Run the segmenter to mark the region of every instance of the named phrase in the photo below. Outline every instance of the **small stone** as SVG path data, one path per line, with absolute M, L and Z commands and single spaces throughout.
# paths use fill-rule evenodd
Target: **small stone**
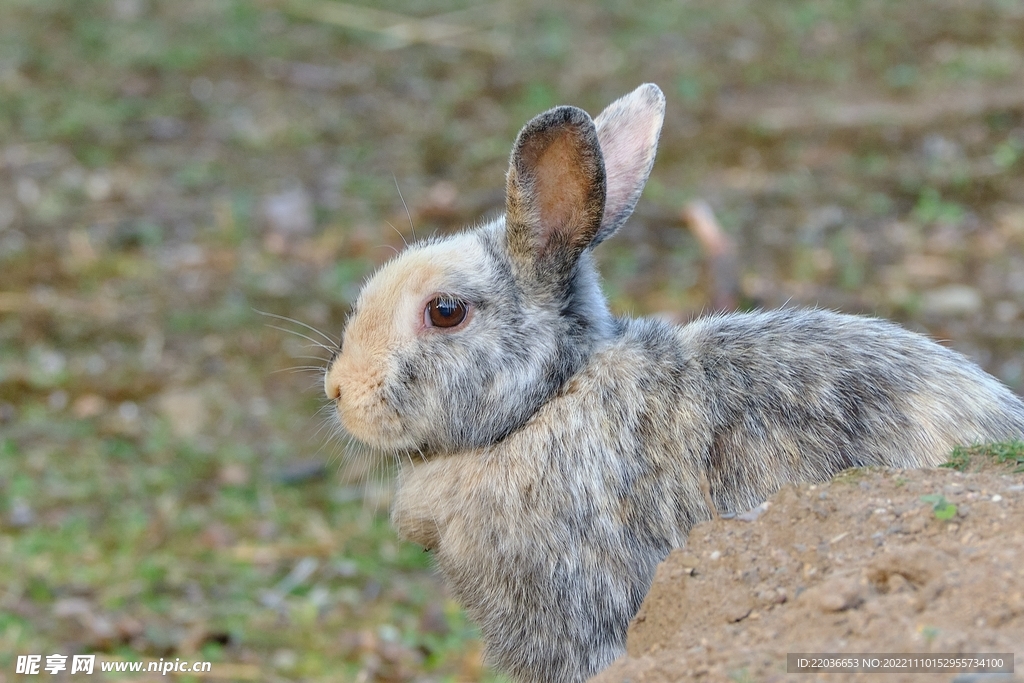
M 158 403 L 161 411 L 168 421 L 175 436 L 182 438 L 192 438 L 198 435 L 205 425 L 208 413 L 206 403 L 201 393 L 197 390 L 174 389 L 166 392 L 160 396 Z
M 245 486 L 249 481 L 249 470 L 244 464 L 235 462 L 224 464 L 220 469 L 218 476 L 219 481 L 223 484 L 229 486 Z
M 834 577 L 805 591 L 800 597 L 800 601 L 806 601 L 817 606 L 823 612 L 837 612 L 853 608 L 859 605 L 863 600 L 859 583 L 854 578 L 840 577 Z
M 102 171 L 97 171 L 89 176 L 85 183 L 85 188 L 86 194 L 91 201 L 101 202 L 106 200 L 112 195 L 112 183 L 109 175 Z
M 17 528 L 22 528 L 30 526 L 35 522 L 35 514 L 30 505 L 24 500 L 16 497 L 11 503 L 8 519 L 10 526 Z
M 975 288 L 964 285 L 948 285 L 925 293 L 922 299 L 922 309 L 924 313 L 937 316 L 966 316 L 974 314 L 981 310 L 983 303 L 981 295 Z
M 74 619 L 84 630 L 82 634 L 86 637 L 86 641 L 96 647 L 103 645 L 109 645 L 117 635 L 117 630 L 111 620 L 106 616 L 98 612 L 97 607 L 84 598 L 63 598 L 56 601 L 52 608 L 54 616 L 59 619 Z
M 270 231 L 286 238 L 311 234 L 315 227 L 315 221 L 312 201 L 307 191 L 299 185 L 282 192 L 266 196 L 262 204 L 262 214 L 265 222 Z
M 64 410 L 67 406 L 69 398 L 67 392 L 63 390 L 57 390 L 50 393 L 47 399 L 48 408 L 56 412 Z
M 908 580 L 903 575 L 894 573 L 889 575 L 886 583 L 886 587 L 889 593 L 898 593 L 912 590 L 912 586 Z
M 678 560 L 677 564 L 690 571 L 700 565 L 697 557 L 684 551 L 680 551 L 677 555 Z
M 296 86 L 313 90 L 320 90 L 327 91 L 337 88 L 341 81 L 337 69 L 330 66 L 310 63 L 292 63 L 287 76 L 289 83 Z
M 158 141 L 170 141 L 178 139 L 186 135 L 188 131 L 188 127 L 186 123 L 180 119 L 168 116 L 158 116 L 148 121 L 148 132 L 151 139 Z
M 1005 300 L 994 303 L 993 310 L 995 319 L 1001 323 L 1010 323 L 1016 320 L 1020 313 L 1020 310 L 1014 302 Z
M 33 178 L 23 177 L 17 180 L 16 185 L 16 195 L 19 201 L 25 206 L 30 208 L 38 204 L 42 196 L 42 192 L 38 184 Z
M 753 612 L 752 608 L 749 604 L 739 603 L 741 604 L 732 605 L 725 607 L 725 617 L 728 622 L 733 623 L 741 621 L 747 618 Z
M 917 514 L 904 527 L 905 532 L 913 534 L 915 533 L 919 533 L 927 527 L 928 521 L 924 516 Z
M 138 421 L 140 416 L 140 410 L 137 404 L 133 401 L 123 401 L 118 407 L 118 416 L 124 421 L 128 423 L 134 423 Z
M 289 461 L 276 475 L 275 479 L 283 484 L 294 485 L 325 479 L 327 473 L 327 468 L 323 460 L 313 459 Z
M 281 670 L 292 670 L 298 663 L 298 656 L 293 650 L 287 649 L 280 649 L 275 652 L 272 657 L 272 662 L 274 667 Z
M 102 397 L 95 394 L 86 394 L 77 398 L 72 404 L 71 411 L 74 417 L 78 419 L 87 419 L 96 417 L 104 412 L 107 407 L 107 401 Z
M 763 513 L 767 511 L 771 504 L 768 500 L 764 502 L 752 509 L 737 515 L 736 518 L 741 521 L 752 522 L 759 518 Z

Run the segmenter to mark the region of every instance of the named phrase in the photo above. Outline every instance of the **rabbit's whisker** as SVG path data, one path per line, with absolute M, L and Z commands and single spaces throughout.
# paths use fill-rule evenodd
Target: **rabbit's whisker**
M 324 364 L 321 367 L 326 370 L 326 367 L 330 359 L 324 358 L 319 356 L 305 355 L 295 355 L 290 358 L 297 359 L 302 359 L 319 361 Z
M 299 325 L 319 335 L 328 341 L 335 348 L 340 347 L 340 342 L 335 340 L 331 337 L 317 328 L 313 326 L 298 320 L 289 317 L 254 309 L 255 312 L 261 315 L 277 319 Z
M 284 372 L 294 373 L 299 372 L 314 372 L 321 373 L 323 369 L 322 366 L 290 366 L 292 367 L 282 368 L 272 371 L 268 374 L 276 374 Z
M 403 204 L 408 218 L 411 231 L 414 240 L 417 240 L 411 213 L 402 193 L 396 176 L 392 173 L 396 188 L 396 189 Z M 408 246 L 407 241 L 405 246 Z
M 277 330 L 305 339 L 314 345 L 332 354 L 333 355 L 338 349 L 329 347 L 307 335 L 298 332 L 294 330 L 290 330 L 286 328 L 274 325 L 268 324 L 265 326 Z

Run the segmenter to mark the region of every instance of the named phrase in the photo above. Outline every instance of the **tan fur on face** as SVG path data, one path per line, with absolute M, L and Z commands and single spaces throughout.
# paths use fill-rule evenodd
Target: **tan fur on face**
M 336 400 L 338 413 L 346 430 L 361 441 L 384 448 L 412 448 L 417 444 L 403 442 L 401 417 L 386 401 L 384 387 L 390 373 L 395 350 L 416 343 L 417 334 L 437 332 L 423 329 L 423 308 L 433 295 L 458 291 L 453 273 L 470 270 L 481 257 L 476 241 L 461 237 L 408 250 L 377 272 L 361 291 L 354 315 L 345 329 L 341 352 L 332 363 L 325 377 L 325 391 L 329 399 Z

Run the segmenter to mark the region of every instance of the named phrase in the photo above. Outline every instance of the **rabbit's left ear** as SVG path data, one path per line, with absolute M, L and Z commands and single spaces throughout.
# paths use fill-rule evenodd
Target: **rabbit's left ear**
M 571 273 L 581 253 L 590 246 L 601 225 L 605 204 L 605 170 L 594 122 L 584 110 L 562 105 L 533 118 L 520 132 L 513 148 L 507 179 L 506 214 L 506 236 L 508 251 L 524 274 L 548 284 L 560 282 Z
M 656 85 L 647 83 L 612 103 L 594 120 L 606 168 L 607 196 L 602 223 L 591 244 L 596 245 L 611 235 L 628 219 L 636 205 L 652 168 L 665 112 L 665 97 Z

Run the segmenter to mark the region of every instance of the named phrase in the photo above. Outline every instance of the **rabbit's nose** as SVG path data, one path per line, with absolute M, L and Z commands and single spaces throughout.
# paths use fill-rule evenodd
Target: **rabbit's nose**
M 340 373 L 338 372 L 337 363 L 332 363 L 325 374 L 324 385 L 325 392 L 328 398 L 335 401 L 339 399 L 341 393 L 340 386 Z

